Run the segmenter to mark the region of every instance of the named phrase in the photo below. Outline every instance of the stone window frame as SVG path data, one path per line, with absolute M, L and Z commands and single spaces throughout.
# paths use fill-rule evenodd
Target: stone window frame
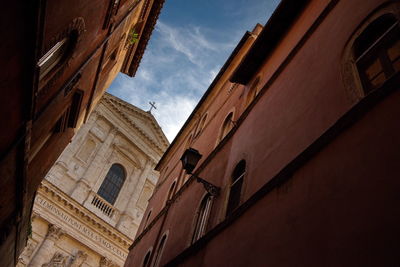
M 383 16 L 383 15 L 390 14 L 397 18 L 400 22 L 400 3 L 387 2 L 379 6 L 366 17 L 357 27 L 346 44 L 342 55 L 341 72 L 342 79 L 346 92 L 346 94 L 351 103 L 354 103 L 365 97 L 364 88 L 361 77 L 360 77 L 356 62 L 354 55 L 354 44 L 357 39 L 367 28 L 367 27 L 377 19 Z
M 70 65 L 71 60 L 73 59 L 75 55 L 76 49 L 81 40 L 82 35 L 86 30 L 85 22 L 82 17 L 78 17 L 73 19 L 69 25 L 57 35 L 53 37 L 49 43 L 43 48 L 39 58 L 36 62 L 37 62 L 36 69 L 38 86 L 37 90 L 38 98 L 42 95 L 47 93 L 47 92 L 64 72 L 66 68 Z M 70 43 L 67 49 L 62 56 L 59 62 L 53 66 L 51 68 L 43 77 L 39 77 L 40 72 L 39 61 L 60 42 L 66 39 L 71 39 Z
M 169 234 L 169 230 L 168 230 L 164 232 L 160 239 L 160 240 L 157 245 L 157 250 L 155 251 L 154 258 L 154 262 L 151 266 L 158 267 L 162 258 L 163 253 L 165 249 Z
M 208 112 L 206 112 L 206 114 L 205 112 L 199 121 L 196 131 L 193 137 L 193 139 L 194 139 L 200 136 L 200 135 L 203 131 L 205 128 L 208 116 Z
M 113 163 L 108 170 L 101 183 L 99 188 L 97 189 L 96 194 L 102 198 L 110 204 L 110 205 L 115 206 L 120 195 L 123 187 L 125 183 L 128 178 L 128 174 L 126 169 L 122 164 L 118 163 Z M 111 168 L 114 166 L 120 166 L 124 173 L 123 181 L 120 186 L 118 191 L 113 201 L 110 201 L 100 194 L 100 191 L 104 183 L 108 177 L 108 175 L 111 170 Z
M 240 206 L 243 201 L 243 193 L 245 189 L 246 185 L 246 179 L 248 171 L 248 164 L 247 159 L 243 158 L 237 162 L 234 167 L 229 178 L 230 178 L 227 190 L 227 192 L 225 210 L 225 217 L 229 216 Z M 232 208 L 231 210 L 229 209 L 231 204 L 233 200 L 231 200 L 232 195 L 231 193 L 232 187 L 240 180 L 241 180 L 240 191 L 237 202 L 238 201 L 237 205 Z M 233 179 L 235 175 L 236 170 L 243 161 L 244 163 L 244 172 L 242 173 L 234 180 Z
M 151 258 L 153 250 L 153 249 L 152 245 L 146 252 L 145 256 L 143 258 L 141 265 L 143 267 L 150 267 L 151 262 Z M 146 257 L 148 257 L 147 260 L 148 260 L 146 263 Z
M 217 140 L 216 145 L 218 145 L 229 133 L 235 125 L 234 124 L 235 110 L 234 108 L 230 110 L 224 118 L 224 119 L 219 131 Z M 230 129 L 226 131 L 227 127 L 228 129 L 227 120 L 231 114 L 230 124 L 229 124 L 231 128 Z
M 254 100 L 258 94 L 258 90 L 257 90 L 259 86 L 261 79 L 260 75 L 259 77 L 258 75 L 253 81 L 249 87 L 248 88 L 246 97 L 245 102 L 245 108 L 249 106 Z
M 200 201 L 196 210 L 197 211 L 194 217 L 195 219 L 194 218 L 192 229 L 193 229 L 190 244 L 194 243 L 202 237 L 206 232 L 210 217 L 214 200 L 213 196 L 209 193 L 208 192 L 204 193 Z M 204 223 L 202 228 L 202 225 L 198 223 L 200 219 L 203 219 Z M 203 206 L 204 202 L 206 204 Z
M 171 183 L 169 187 L 167 196 L 165 202 L 164 206 L 166 206 L 169 201 L 173 198 L 175 189 L 176 189 L 178 181 L 177 182 L 178 178 L 175 178 L 172 183 Z

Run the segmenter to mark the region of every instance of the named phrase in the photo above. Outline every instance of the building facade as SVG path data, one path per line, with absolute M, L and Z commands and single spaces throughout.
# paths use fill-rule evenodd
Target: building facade
M 398 163 L 400 156 L 400 94 L 399 90 L 400 80 L 400 2 L 379 0 L 331 0 L 289 1 L 283 0 L 264 27 L 258 26 L 251 32 L 246 33 L 217 76 L 156 167 L 160 172 L 160 178 L 130 250 L 125 266 L 377 266 L 394 266 L 398 264 L 400 229 L 399 191 L 400 185 Z M 189 154 L 195 158 L 202 155 L 198 163 L 192 163 Z
M 0 197 L 0 266 L 14 266 L 19 255 L 26 243 L 29 223 L 34 194 L 41 181 L 82 123 L 86 121 L 90 113 L 118 72 L 134 76 L 162 6 L 163 0 L 43 0 L 26 3 L 18 2 L 4 2 L 0 28 L 3 39 L 0 59 L 5 71 L 1 73 L 0 77 L 3 96 L 0 107 L 1 125 L 3 129 L 0 140 L 0 173 L 3 178 L 0 187 L 4 193 Z
M 154 168 L 169 144 L 161 129 L 151 114 L 143 111 L 111 95 L 106 93 L 85 124 L 81 128 L 50 170 L 37 191 L 33 207 L 32 230 L 27 246 L 19 258 L 18 267 L 65 266 L 103 266 L 112 267 L 123 266 L 128 253 L 128 249 L 136 233 L 150 197 L 157 182 L 159 174 Z

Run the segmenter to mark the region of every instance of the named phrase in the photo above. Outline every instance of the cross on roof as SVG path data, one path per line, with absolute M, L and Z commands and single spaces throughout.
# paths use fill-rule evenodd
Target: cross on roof
M 149 102 L 149 103 L 151 106 L 149 111 L 148 111 L 150 114 L 153 108 L 156 109 L 158 108 L 155 106 L 155 102 L 153 101 L 154 102 Z

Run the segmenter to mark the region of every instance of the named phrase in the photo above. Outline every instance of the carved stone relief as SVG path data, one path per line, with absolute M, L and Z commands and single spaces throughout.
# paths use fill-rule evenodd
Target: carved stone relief
M 60 252 L 55 252 L 55 253 L 50 261 L 50 262 L 47 263 L 42 265 L 42 267 L 67 267 L 67 264 L 68 256 L 63 254 Z

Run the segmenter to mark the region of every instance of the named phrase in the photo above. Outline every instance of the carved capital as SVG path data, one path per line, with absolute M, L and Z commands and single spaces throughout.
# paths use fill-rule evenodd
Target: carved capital
M 114 262 L 109 259 L 105 258 L 107 257 L 102 256 L 100 260 L 100 267 L 118 267 L 118 265 L 114 263 Z
M 48 239 L 55 241 L 56 241 L 62 236 L 63 232 L 61 228 L 53 224 L 50 224 L 48 229 L 47 238 Z
M 68 256 L 65 255 L 59 252 L 56 252 L 53 256 L 51 260 L 47 263 L 42 265 L 42 267 L 65 267 L 67 263 Z

